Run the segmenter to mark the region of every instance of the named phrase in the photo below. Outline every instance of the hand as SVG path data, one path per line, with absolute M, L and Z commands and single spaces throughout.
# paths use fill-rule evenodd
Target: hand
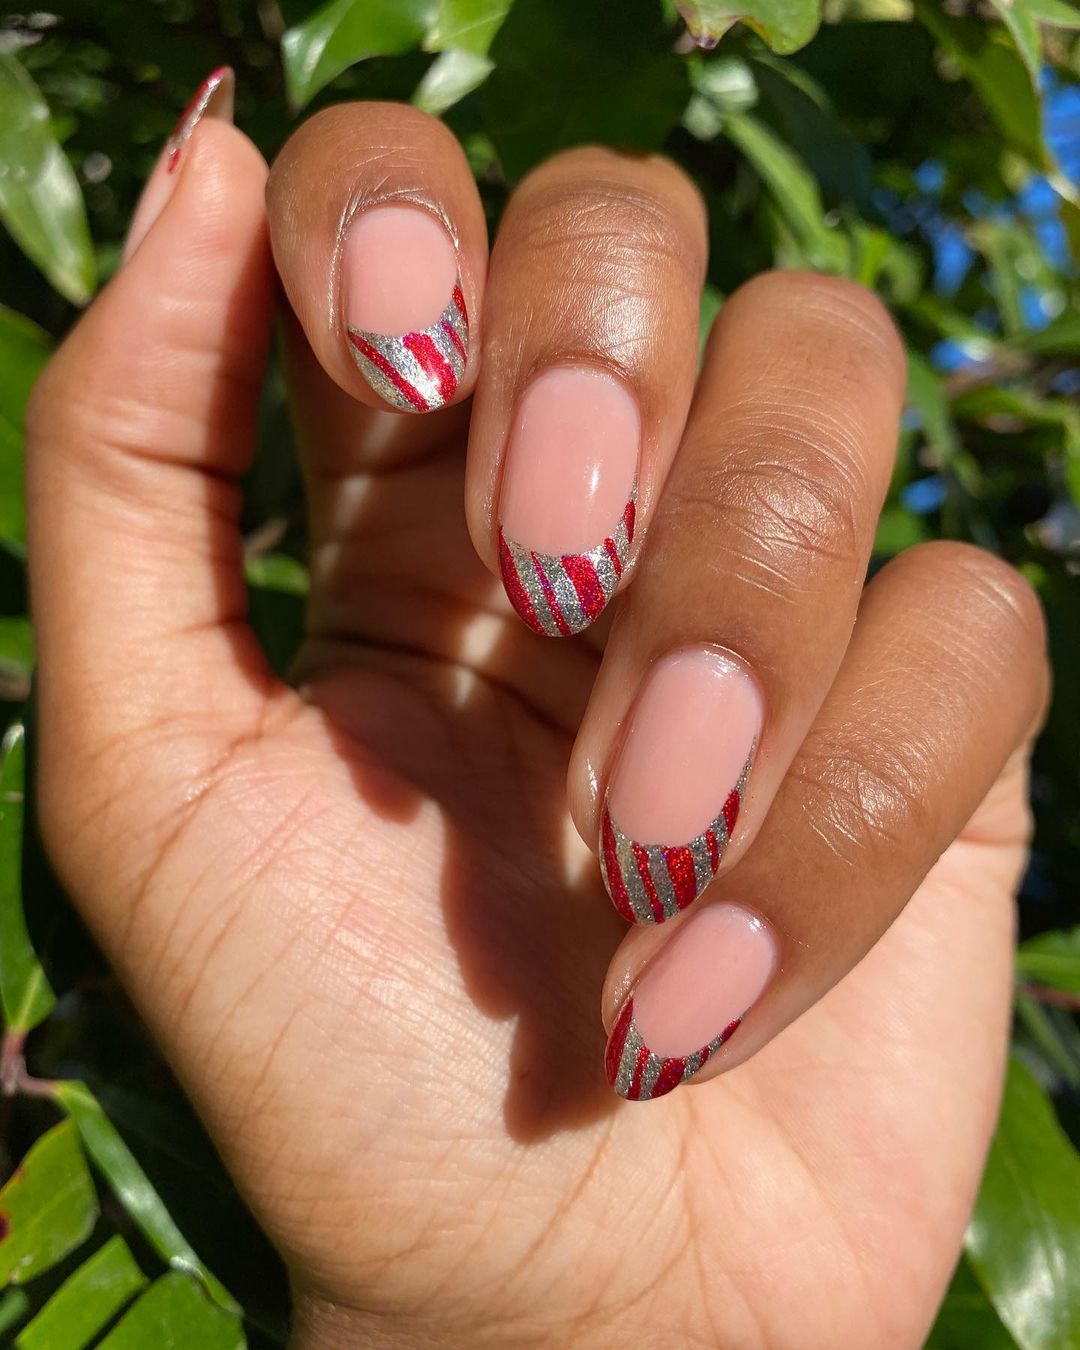
M 224 86 L 183 123 L 144 198 L 124 264 L 43 375 L 31 411 L 31 571 L 40 642 L 40 817 L 56 867 L 156 1035 L 292 1275 L 300 1346 L 918 1347 L 953 1265 L 995 1114 L 1009 1009 L 1011 895 L 1025 855 L 1025 750 L 1046 695 L 1041 616 L 1026 583 L 995 558 L 953 543 L 911 548 L 862 588 L 877 515 L 889 478 L 905 379 L 902 346 L 877 300 L 847 282 L 788 272 L 761 276 L 727 301 L 695 375 L 706 222 L 694 188 L 666 161 L 581 149 L 541 166 L 513 195 L 488 266 L 483 214 L 459 147 L 439 124 L 398 105 L 338 106 L 301 126 L 270 175 L 249 142 L 223 119 Z M 248 463 L 277 276 L 292 307 L 284 328 L 291 396 L 308 495 L 313 593 L 294 688 L 274 679 L 246 623 L 237 484 Z M 535 637 L 502 596 L 499 556 L 512 600 L 535 627 L 589 629 L 572 640 Z

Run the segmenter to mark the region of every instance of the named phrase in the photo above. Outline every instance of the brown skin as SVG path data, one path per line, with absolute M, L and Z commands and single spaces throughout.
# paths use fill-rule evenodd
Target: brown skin
M 653 520 L 572 765 L 571 800 L 584 829 L 596 807 L 579 774 L 597 768 L 664 614 L 671 635 L 698 629 L 703 566 L 746 582 L 730 589 L 747 655 L 814 721 L 785 778 L 756 843 L 713 890 L 748 898 L 799 938 L 761 1035 L 748 1023 L 738 1071 L 643 1107 L 619 1103 L 602 1083 L 599 1000 L 662 933 L 624 935 L 588 853 L 567 831 L 565 766 L 597 672 L 596 642 L 545 643 L 523 630 L 470 544 L 461 507 L 465 409 L 409 419 L 360 408 L 339 388 L 341 352 L 290 324 L 293 395 L 311 500 L 314 595 L 300 694 L 273 679 L 244 623 L 236 480 L 251 455 L 254 403 L 274 284 L 262 204 L 265 169 L 240 133 L 213 122 L 197 129 L 174 196 L 143 244 L 64 345 L 41 381 L 30 416 L 31 572 L 40 639 L 42 827 L 61 874 L 188 1090 L 245 1194 L 290 1266 L 300 1347 L 719 1347 L 743 1350 L 919 1346 L 958 1249 L 995 1112 L 1008 1017 L 1012 895 L 1026 845 L 1025 746 L 1046 690 L 1040 619 L 1026 584 L 996 560 L 954 545 L 911 551 L 866 590 L 852 637 L 850 623 L 899 396 L 893 344 L 874 303 L 842 284 L 773 276 L 734 298 L 699 387 L 697 409 L 720 407 L 739 386 L 753 394 L 743 425 L 699 414 Z M 751 333 L 766 302 L 778 307 L 769 353 L 783 370 L 782 321 L 807 324 L 801 387 L 820 394 L 822 414 L 770 443 L 778 475 L 733 501 L 726 469 L 775 418 L 775 385 L 737 368 L 741 342 L 720 358 L 735 321 Z M 833 307 L 866 320 L 858 352 L 881 350 L 881 391 L 854 398 Z M 878 458 L 830 489 L 782 467 L 781 452 L 836 466 L 831 433 L 845 416 L 844 450 Z M 337 109 L 355 124 L 423 179 L 426 159 L 402 142 L 400 109 Z M 814 618 L 801 626 L 754 581 L 770 563 L 793 584 L 805 577 Z M 506 318 L 486 317 L 477 375 L 515 345 L 509 283 L 493 279 Z M 326 274 L 292 275 L 276 231 L 302 209 L 274 192 L 270 220 L 287 293 L 326 292 Z M 296 139 L 327 193 L 343 191 L 312 120 Z M 805 528 L 808 501 L 825 501 L 845 527 L 838 539 Z M 702 530 L 702 491 L 740 528 Z M 485 468 L 468 491 L 470 519 L 483 517 Z M 527 291 L 519 300 L 540 329 L 544 297 Z M 312 237 L 310 256 L 330 258 L 334 239 Z M 828 543 L 806 567 L 803 539 Z M 650 300 L 690 312 L 689 297 Z

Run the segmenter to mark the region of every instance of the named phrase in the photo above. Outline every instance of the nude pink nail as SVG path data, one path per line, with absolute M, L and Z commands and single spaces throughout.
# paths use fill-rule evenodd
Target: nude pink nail
M 231 67 L 221 67 L 210 74 L 196 92 L 181 115 L 163 150 L 138 202 L 123 249 L 122 260 L 127 260 L 146 236 L 173 193 L 185 146 L 196 126 L 206 117 L 231 122 L 233 115 L 235 77 Z
M 467 365 L 469 326 L 454 243 L 436 216 L 419 207 L 395 204 L 366 209 L 353 220 L 345 240 L 342 257 L 342 303 L 349 346 L 357 366 L 372 388 L 390 405 L 404 411 L 426 412 L 439 408 L 453 398 Z
M 580 632 L 597 618 L 615 593 L 634 537 L 641 430 L 638 402 L 620 379 L 595 367 L 560 366 L 547 369 L 528 385 L 516 409 L 508 443 L 499 502 L 499 558 L 504 587 L 519 616 L 535 631 L 552 637 Z
M 618 1016 L 609 1040 L 604 1063 L 609 1081 L 619 1095 L 632 1100 L 647 1100 L 664 1095 L 696 1074 L 739 1027 L 748 1010 L 760 999 L 778 967 L 778 944 L 769 926 L 757 915 L 738 905 L 726 903 L 708 906 L 692 916 L 640 975 Z
M 741 663 L 715 646 L 683 648 L 659 660 L 649 672 L 632 712 L 610 781 L 601 820 L 600 856 L 602 873 L 613 902 L 626 919 L 635 923 L 663 922 L 689 906 L 713 879 L 734 831 L 745 793 L 764 718 L 763 698 L 756 682 Z

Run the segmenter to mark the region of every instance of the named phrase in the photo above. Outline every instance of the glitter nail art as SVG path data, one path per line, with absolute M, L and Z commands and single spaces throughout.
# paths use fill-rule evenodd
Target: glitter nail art
M 469 322 L 461 285 L 457 279 L 449 303 L 433 325 L 424 330 L 391 337 L 350 327 L 347 331 L 351 351 L 359 369 L 375 391 L 391 405 L 403 411 L 427 412 L 443 406 L 453 397 L 466 367 L 469 336 Z
M 601 820 L 600 857 L 601 871 L 611 899 L 626 920 L 639 924 L 659 923 L 680 913 L 702 893 L 717 871 L 736 824 L 755 755 L 757 742 L 753 743 L 739 779 L 725 799 L 722 809 L 705 830 L 686 844 L 643 844 L 626 836 L 605 804 Z
M 556 555 L 529 550 L 499 532 L 499 562 L 505 590 L 519 616 L 537 633 L 549 636 L 568 636 L 578 633 L 595 621 L 614 595 L 625 567 L 634 536 L 636 513 L 636 485 L 617 528 L 596 547 L 584 553 Z
M 626 1001 L 613 1028 L 605 1053 L 605 1068 L 608 1081 L 617 1094 L 629 1100 L 651 1100 L 667 1094 L 697 1073 L 741 1025 L 742 1017 L 732 1021 L 704 1047 L 687 1056 L 660 1056 L 649 1049 L 638 1030 L 634 1017 L 634 1001 L 632 995 Z
M 175 173 L 180 163 L 183 148 L 200 121 L 207 115 L 231 121 L 232 116 L 235 79 L 231 67 L 223 66 L 212 72 L 198 89 L 181 115 L 174 130 L 166 142 L 164 151 L 166 172 L 170 174 Z

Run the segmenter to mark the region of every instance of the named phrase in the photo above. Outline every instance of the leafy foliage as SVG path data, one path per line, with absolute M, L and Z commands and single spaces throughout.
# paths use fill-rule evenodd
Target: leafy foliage
M 0 1154 L 6 1182 L 0 1201 L 0 1330 L 23 1350 L 164 1344 L 217 1347 L 284 1344 L 283 1278 L 179 1093 L 121 1000 L 41 858 L 23 784 L 32 645 L 23 573 L 22 443 L 25 402 L 36 373 L 100 277 L 113 269 L 138 189 L 177 113 L 207 70 L 227 59 L 238 71 L 237 121 L 271 157 L 304 111 L 341 98 L 400 98 L 444 116 L 465 147 L 493 226 L 515 181 L 553 150 L 586 140 L 668 152 L 696 178 L 710 210 L 711 260 L 701 316 L 707 324 L 733 288 L 764 266 L 808 266 L 855 278 L 877 290 L 896 314 L 910 351 L 908 410 L 875 549 L 879 560 L 935 535 L 975 540 L 1020 565 L 1044 597 L 1059 683 L 1032 780 L 1037 829 L 1033 864 L 1023 889 L 1014 1052 L 999 1127 L 967 1243 L 927 1350 L 1053 1350 L 1080 1342 L 1080 1114 L 1080 931 L 1072 905 L 1080 837 L 1080 687 L 1072 670 L 1080 643 L 1080 316 L 1080 9 L 1065 0 L 628 0 L 613 11 L 598 0 L 345 0 L 132 7 L 121 0 L 67 0 L 54 17 L 35 14 L 0 26 L 0 651 L 0 693 L 9 726 L 0 767 L 0 995 L 5 1027 L 0 1086 L 10 1100 Z M 248 482 L 244 520 L 252 619 L 277 669 L 285 669 L 299 637 L 307 580 L 299 489 L 276 368 L 265 388 L 258 459 Z

